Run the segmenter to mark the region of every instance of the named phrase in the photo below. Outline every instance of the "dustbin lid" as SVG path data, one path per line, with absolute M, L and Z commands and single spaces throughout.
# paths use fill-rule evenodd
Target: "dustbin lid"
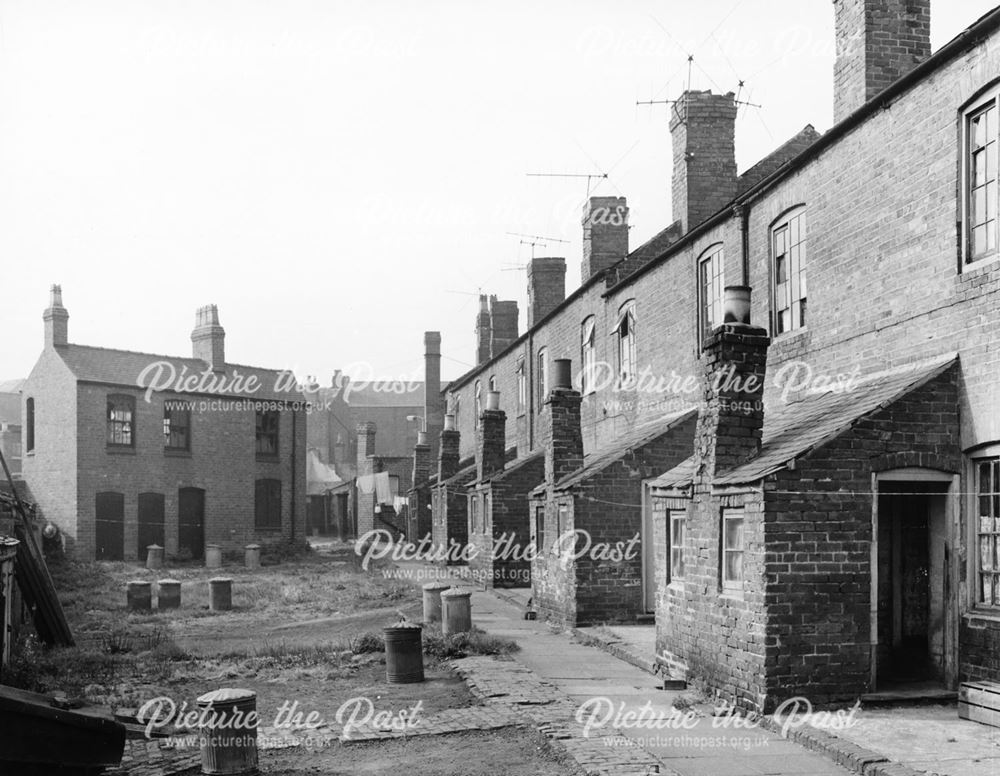
M 440 581 L 432 581 L 426 583 L 422 585 L 422 590 L 436 590 L 440 589 L 443 590 L 448 589 L 452 586 L 448 583 Z
M 442 592 L 442 597 L 461 597 L 463 596 L 468 597 L 472 595 L 472 590 L 464 588 L 455 587 Z
M 200 705 L 207 705 L 219 703 L 232 702 L 252 699 L 256 697 L 256 693 L 250 690 L 233 688 L 221 688 L 198 697 L 197 702 Z

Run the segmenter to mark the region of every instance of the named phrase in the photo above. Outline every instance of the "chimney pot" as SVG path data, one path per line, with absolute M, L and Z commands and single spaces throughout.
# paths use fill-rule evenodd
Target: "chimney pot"
M 500 391 L 491 390 L 487 392 L 486 410 L 496 411 L 500 409 Z
M 724 323 L 733 323 L 745 325 L 750 325 L 751 292 L 751 288 L 747 286 L 727 286 L 724 290 Z
M 571 359 L 554 359 L 553 382 L 553 388 L 566 390 L 572 388 L 572 363 Z
M 455 431 L 455 417 L 453 413 L 447 413 L 444 417 L 444 422 L 443 431 Z
M 62 346 L 68 344 L 68 321 L 69 315 L 63 304 L 61 286 L 54 283 L 50 288 L 50 305 L 43 313 L 44 329 L 44 343 L 46 347 Z

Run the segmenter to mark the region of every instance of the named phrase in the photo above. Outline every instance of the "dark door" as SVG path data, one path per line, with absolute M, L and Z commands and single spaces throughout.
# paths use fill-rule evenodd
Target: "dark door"
M 157 493 L 141 493 L 138 497 L 138 544 L 137 553 L 140 562 L 146 559 L 148 546 L 154 544 L 164 547 L 165 535 L 164 527 L 165 519 L 164 495 Z
M 944 611 L 947 588 L 945 561 L 945 498 L 942 484 L 918 482 L 891 483 L 881 486 L 878 504 L 878 627 L 877 684 L 881 690 L 895 685 L 940 680 L 944 674 Z
M 117 492 L 100 492 L 96 494 L 95 507 L 95 539 L 96 543 L 95 558 L 99 560 L 124 560 L 124 495 Z
M 204 552 L 204 490 L 197 488 L 181 488 L 179 492 L 178 511 L 178 540 L 179 550 L 182 555 L 189 553 L 192 559 L 202 559 Z

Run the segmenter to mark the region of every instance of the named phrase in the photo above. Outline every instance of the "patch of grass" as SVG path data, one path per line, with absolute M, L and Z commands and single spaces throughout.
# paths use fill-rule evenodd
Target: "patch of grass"
M 438 628 L 425 628 L 423 636 L 423 650 L 426 655 L 442 660 L 460 658 L 475 655 L 505 655 L 517 652 L 520 648 L 516 642 L 510 639 L 492 635 L 474 627 L 472 631 L 444 636 Z
M 351 652 L 354 654 L 361 654 L 383 652 L 385 651 L 385 644 L 383 635 L 375 632 L 366 632 L 351 640 L 350 645 Z
M 306 558 L 316 555 L 307 539 L 299 538 L 261 545 L 261 566 L 270 566 Z

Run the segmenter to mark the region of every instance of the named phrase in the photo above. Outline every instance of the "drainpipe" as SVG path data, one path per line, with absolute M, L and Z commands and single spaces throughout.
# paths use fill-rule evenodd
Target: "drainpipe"
M 733 209 L 734 215 L 738 218 L 741 241 L 741 271 L 742 277 L 741 284 L 744 286 L 749 286 L 749 223 L 750 207 L 749 202 L 736 204 Z
M 290 538 L 294 540 L 295 534 L 296 510 L 296 478 L 297 470 L 296 466 L 297 412 L 293 407 L 292 414 L 291 473 L 291 477 L 290 520 L 290 524 L 291 534 Z

